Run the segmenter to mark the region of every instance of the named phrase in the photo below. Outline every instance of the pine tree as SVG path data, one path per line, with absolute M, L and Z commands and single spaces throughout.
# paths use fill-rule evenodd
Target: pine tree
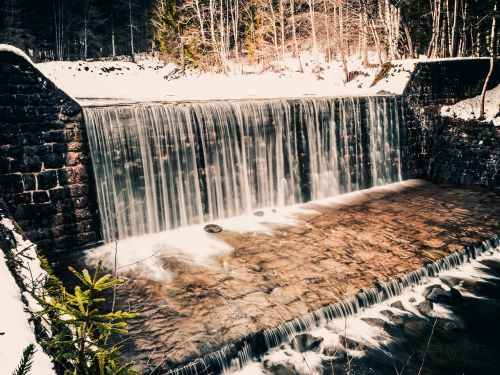
M 110 375 L 135 374 L 131 369 L 132 363 L 121 365 L 119 359 L 119 346 L 107 345 L 108 339 L 115 334 L 122 334 L 127 332 L 127 325 L 125 320 L 134 317 L 136 314 L 120 311 L 101 313 L 100 309 L 105 301 L 102 296 L 103 292 L 124 281 L 119 279 L 112 279 L 111 273 L 100 277 L 101 263 L 99 262 L 92 276 L 85 268 L 81 273 L 70 267 L 68 268 L 81 284 L 76 286 L 73 293 L 69 292 L 62 284 L 54 284 L 56 289 L 50 291 L 52 297 L 48 300 L 38 299 L 44 308 L 43 314 L 50 316 L 54 326 L 55 335 L 44 343 L 55 352 L 54 360 L 69 374 L 90 375 Z
M 33 362 L 33 358 L 36 350 L 34 344 L 30 344 L 23 350 L 23 354 L 20 362 L 18 366 L 11 375 L 27 375 L 30 373 L 32 366 Z

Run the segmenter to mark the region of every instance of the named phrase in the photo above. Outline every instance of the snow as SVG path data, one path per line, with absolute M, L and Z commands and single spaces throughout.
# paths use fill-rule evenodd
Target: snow
M 0 44 L 0 51 L 9 52 L 16 54 L 21 57 L 27 60 L 28 62 L 32 63 L 30 58 L 21 50 L 13 46 L 5 44 Z
M 206 233 L 203 228 L 206 223 L 183 227 L 163 232 L 127 238 L 116 242 L 118 255 L 117 260 L 117 268 L 129 272 L 139 272 L 143 275 L 153 280 L 167 282 L 172 281 L 172 276 L 164 264 L 167 259 L 177 257 L 184 261 L 210 267 L 215 265 L 214 257 L 231 252 L 233 248 L 212 234 Z M 297 226 L 305 223 L 300 217 L 317 212 L 315 207 L 322 206 L 332 207 L 336 205 L 353 204 L 362 200 L 369 194 L 373 192 L 395 192 L 400 191 L 410 186 L 417 186 L 423 182 L 419 180 L 408 180 L 406 181 L 340 195 L 297 205 L 258 209 L 265 214 L 260 217 L 252 213 L 212 222 L 221 226 L 224 231 L 231 231 L 239 233 L 263 233 L 272 234 L 274 228 L 281 226 Z M 109 269 L 114 269 L 114 259 L 115 243 L 109 243 L 86 251 L 85 256 L 86 263 L 94 264 L 99 260 L 103 260 L 103 266 Z
M 296 97 L 330 97 L 376 95 L 381 92 L 401 95 L 418 60 L 394 61 L 390 75 L 371 87 L 379 68 L 375 63 L 372 68 L 364 68 L 358 56 L 352 56 L 348 61 L 348 68 L 351 73 L 355 71 L 363 73 L 345 85 L 343 81 L 343 71 L 341 63 L 337 61 L 327 62 L 321 54 L 320 74 L 316 74 L 317 64 L 310 53 L 303 52 L 299 59 L 289 56 L 282 61 L 276 61 L 266 66 L 232 63 L 228 74 L 187 70 L 185 75 L 179 75 L 174 64 L 165 64 L 159 59 L 152 57 L 136 63 L 127 61 L 61 62 L 49 62 L 36 64 L 37 68 L 67 93 L 78 100 L 82 105 L 121 103 L 144 101 L 171 101 L 245 99 Z
M 0 299 L 1 303 L 0 332 L 5 333 L 0 336 L 0 374 L 11 374 L 18 365 L 24 349 L 30 344 L 34 344 L 36 349 L 31 374 L 36 375 L 46 375 L 55 374 L 51 360 L 48 355 L 44 353 L 41 347 L 37 342 L 34 333 L 34 328 L 29 320 L 31 316 L 26 310 L 26 306 L 21 299 L 21 292 L 6 264 L 4 252 L 0 251 Z M 41 268 L 40 263 L 36 255 L 36 248 L 28 241 L 24 241 L 20 235 L 14 231 L 14 235 L 18 244 L 17 249 L 13 250 L 15 254 L 29 247 L 27 251 L 22 252 L 26 256 L 22 258 L 25 266 L 19 269 L 20 275 L 25 285 L 36 285 L 31 280 L 40 280 L 45 277 L 45 273 Z M 22 294 L 28 300 L 30 309 L 38 311 L 40 308 L 36 301 L 27 293 Z M 9 230 L 14 230 L 14 225 L 8 218 L 2 218 L 0 224 Z
M 480 104 L 481 97 L 476 95 L 476 97 L 463 100 L 451 106 L 443 106 L 441 109 L 441 115 L 448 117 L 458 118 L 466 120 L 477 119 L 479 118 Z M 496 126 L 500 126 L 500 84 L 494 88 L 486 92 L 485 105 L 485 121 L 491 122 Z

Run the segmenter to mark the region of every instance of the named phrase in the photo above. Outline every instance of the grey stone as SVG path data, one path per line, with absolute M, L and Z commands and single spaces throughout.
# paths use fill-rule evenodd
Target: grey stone
M 424 315 L 428 315 L 432 312 L 433 306 L 433 302 L 428 300 L 425 300 L 417 305 L 416 308 L 420 313 Z
M 303 333 L 305 334 L 300 334 L 295 336 L 291 342 L 292 349 L 299 351 L 299 352 L 314 351 L 316 352 L 319 351 L 320 346 L 323 341 L 323 338 L 316 337 L 307 333 Z
M 204 230 L 208 233 L 217 233 L 222 232 L 223 228 L 220 226 L 216 224 L 208 224 L 204 226 Z

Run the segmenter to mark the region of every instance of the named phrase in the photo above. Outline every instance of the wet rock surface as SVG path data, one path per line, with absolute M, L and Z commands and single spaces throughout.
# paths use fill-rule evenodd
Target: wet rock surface
M 302 334 L 295 336 L 291 343 L 292 348 L 300 352 L 313 351 L 318 351 L 323 340 L 323 338 L 318 338 L 306 333 L 307 334 Z
M 204 230 L 208 233 L 218 233 L 222 232 L 223 228 L 220 226 L 216 224 L 208 224 L 204 226 Z
M 135 360 L 141 365 L 159 363 L 169 353 L 166 363 L 171 367 L 211 352 L 236 339 L 273 327 L 326 305 L 353 295 L 361 288 L 373 286 L 375 282 L 382 282 L 420 268 L 424 265 L 500 232 L 500 197 L 491 192 L 445 187 L 423 183 L 397 191 L 364 193 L 353 201 L 329 207 L 324 206 L 312 207 L 317 213 L 302 217 L 304 225 L 293 227 L 275 227 L 272 233 L 251 233 L 243 234 L 226 231 L 213 235 L 231 245 L 235 249 L 230 253 L 215 259 L 214 265 L 204 267 L 181 260 L 171 264 L 172 282 L 153 282 L 142 275 L 132 275 L 120 291 L 118 304 L 122 308 L 132 308 L 142 314 L 130 323 L 131 335 L 124 348 L 124 355 Z M 403 327 L 405 323 L 399 315 L 392 315 L 388 326 Z

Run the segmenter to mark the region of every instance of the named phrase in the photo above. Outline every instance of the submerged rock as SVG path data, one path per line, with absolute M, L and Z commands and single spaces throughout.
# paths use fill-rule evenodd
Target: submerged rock
M 417 311 L 418 311 L 423 315 L 428 315 L 432 312 L 433 306 L 433 302 L 428 300 L 424 300 L 423 302 L 419 303 L 416 307 Z
M 395 325 L 402 325 L 404 322 L 402 317 L 395 314 L 392 311 L 388 310 L 384 310 L 380 312 L 380 313 L 385 316 Z
M 425 298 L 430 301 L 440 303 L 446 303 L 448 304 L 456 301 L 462 299 L 461 293 L 457 289 L 452 288 L 448 291 L 444 289 L 441 285 L 433 285 L 426 288 L 424 295 Z
M 218 233 L 222 232 L 223 228 L 220 226 L 216 224 L 208 224 L 204 226 L 204 230 L 208 233 Z
M 263 217 L 265 213 L 263 212 L 265 211 L 260 210 L 255 212 L 252 214 L 259 217 Z
M 424 331 L 428 328 L 428 323 L 422 320 L 413 320 L 404 324 L 404 330 L 408 335 L 415 336 L 421 336 Z
M 324 339 L 319 337 L 312 336 L 311 334 L 306 333 L 304 334 L 300 334 L 295 336 L 291 343 L 292 348 L 302 353 L 308 351 L 315 351 L 315 352 L 319 351 L 320 346 Z
M 329 357 L 332 357 L 331 360 L 336 361 L 340 361 L 345 359 L 346 355 L 346 354 L 343 348 L 339 345 L 327 345 L 329 346 L 325 346 L 322 354 Z
M 405 310 L 403 305 L 401 301 L 397 301 L 393 303 L 390 306 L 394 308 L 400 309 L 401 310 Z
M 363 346 L 363 345 L 354 340 L 342 335 L 339 335 L 339 341 L 341 345 L 347 349 L 354 350 L 362 350 Z

